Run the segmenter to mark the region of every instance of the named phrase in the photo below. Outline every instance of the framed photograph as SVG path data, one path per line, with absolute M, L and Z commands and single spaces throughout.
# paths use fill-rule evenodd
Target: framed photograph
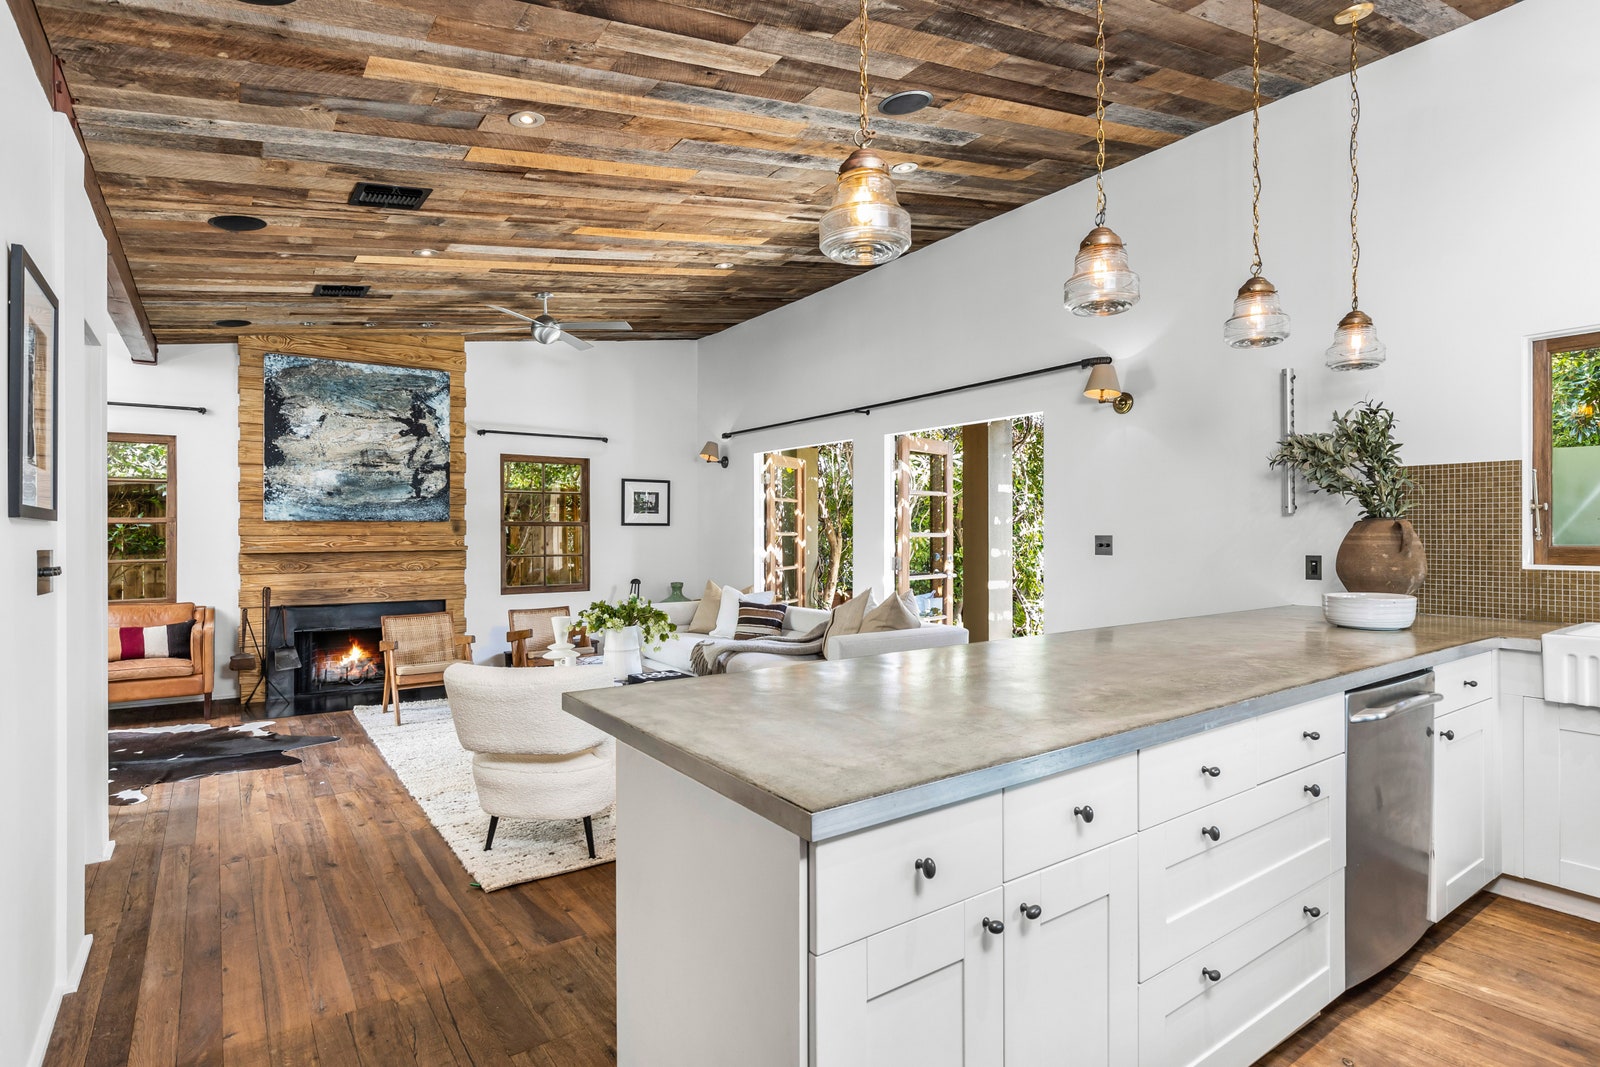
M 622 524 L 637 526 L 670 526 L 670 482 L 665 480 L 633 479 L 622 479 Z
M 9 260 L 8 336 L 9 344 L 8 516 L 54 521 L 57 516 L 57 462 L 58 304 L 55 296 L 22 245 L 11 245 Z

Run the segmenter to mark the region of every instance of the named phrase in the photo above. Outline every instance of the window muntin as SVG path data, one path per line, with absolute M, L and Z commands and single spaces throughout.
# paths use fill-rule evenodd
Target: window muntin
M 127 434 L 107 434 L 108 601 L 116 602 L 176 602 L 176 437 Z
M 501 455 L 502 534 L 501 539 L 501 587 L 503 593 L 584 591 L 590 587 L 589 468 L 587 459 L 512 455 Z

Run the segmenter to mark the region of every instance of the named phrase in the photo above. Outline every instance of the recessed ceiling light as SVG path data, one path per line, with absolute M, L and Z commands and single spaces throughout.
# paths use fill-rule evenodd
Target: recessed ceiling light
M 523 110 L 511 114 L 508 118 L 509 124 L 516 128 L 523 129 L 529 129 L 541 126 L 546 122 L 545 116 L 537 112 L 529 110 Z
M 891 166 L 891 172 L 897 174 L 906 174 L 914 172 L 919 169 L 919 164 L 911 161 L 902 161 Z
M 246 327 L 251 325 L 251 321 L 242 319 L 223 319 L 214 321 L 214 326 L 226 328 L 237 328 Z
M 259 6 L 285 6 L 290 3 L 294 2 L 294 0 L 241 0 L 243 2 Z
M 734 268 L 735 264 L 728 262 L 722 262 L 715 265 L 716 269 L 723 270 L 730 270 Z
M 379 324 L 373 321 L 367 321 L 363 322 L 363 326 L 369 328 L 375 327 Z
M 432 257 L 438 255 L 438 250 L 431 248 L 420 248 L 412 250 L 413 256 L 426 257 Z
M 266 221 L 260 218 L 246 215 L 221 215 L 208 218 L 208 224 L 215 228 L 230 232 L 248 232 L 262 229 L 267 226 Z
M 419 327 L 424 328 L 431 328 L 435 327 L 439 324 L 434 321 L 424 321 L 419 323 Z
M 306 320 L 308 321 L 301 321 L 299 325 L 303 327 L 311 327 L 317 324 L 313 321 Z
M 885 115 L 897 116 L 909 114 L 926 108 L 934 102 L 931 94 L 922 90 L 910 90 L 893 94 L 883 99 L 878 106 L 878 110 Z

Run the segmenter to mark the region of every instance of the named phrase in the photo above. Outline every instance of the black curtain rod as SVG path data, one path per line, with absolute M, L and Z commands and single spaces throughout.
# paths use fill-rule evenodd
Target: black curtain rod
M 1023 372 L 964 385 L 951 387 L 875 403 L 855 406 L 821 414 L 724 432 L 721 436 L 726 440 L 741 435 L 817 421 L 847 414 L 870 414 L 873 409 L 885 408 L 1074 369 L 1084 369 L 1092 366 L 1110 364 L 1113 359 L 1108 356 L 1095 356 L 1072 362 Z
M 208 414 L 208 408 L 201 406 L 190 406 L 132 402 L 107 401 L 108 406 L 184 411 L 190 411 L 202 414 Z
M 582 435 L 496 429 L 478 429 L 475 434 L 482 436 L 491 434 L 504 435 L 530 436 L 572 440 L 580 440 L 608 442 L 609 438 L 605 436 Z

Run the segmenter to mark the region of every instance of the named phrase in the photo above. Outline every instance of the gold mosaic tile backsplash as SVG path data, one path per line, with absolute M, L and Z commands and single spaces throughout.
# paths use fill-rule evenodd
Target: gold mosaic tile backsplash
M 1428 576 L 1420 595 L 1419 611 L 1431 614 L 1569 622 L 1600 620 L 1600 571 L 1523 570 L 1520 560 L 1522 511 L 1521 464 L 1513 461 L 1419 466 L 1409 468 L 1418 485 L 1418 504 L 1409 515 L 1427 551 Z

